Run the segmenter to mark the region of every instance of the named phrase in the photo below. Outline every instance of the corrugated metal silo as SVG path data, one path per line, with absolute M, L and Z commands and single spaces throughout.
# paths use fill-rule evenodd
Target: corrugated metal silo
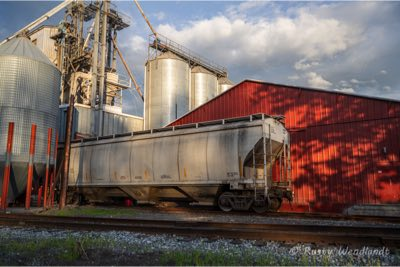
M 222 77 L 218 79 L 218 94 L 220 94 L 231 88 L 233 86 L 233 82 L 231 81 L 226 77 Z
M 144 115 L 145 125 L 145 129 L 158 128 L 166 125 L 189 111 L 189 79 L 190 71 L 189 64 L 184 60 L 171 52 L 166 52 L 154 59 L 147 61 L 145 71 L 145 110 Z
M 45 55 L 26 38 L 25 37 L 15 38 L 0 46 L 0 160 L 0 181 L 2 181 L 4 168 L 7 137 L 8 123 L 15 122 L 13 147 L 12 154 L 12 168 L 8 200 L 12 200 L 24 191 L 26 184 L 31 123 L 37 125 L 36 151 L 34 157 L 35 167 L 35 177 L 43 176 L 46 162 L 47 134 L 47 129 L 52 127 L 54 133 L 56 128 L 61 75 L 57 68 L 53 65 Z M 53 134 L 52 147 L 54 147 L 54 136 Z
M 217 95 L 218 85 L 217 76 L 212 73 L 206 69 L 200 66 L 194 66 L 191 71 L 191 109 L 195 108 L 201 105 L 211 99 Z

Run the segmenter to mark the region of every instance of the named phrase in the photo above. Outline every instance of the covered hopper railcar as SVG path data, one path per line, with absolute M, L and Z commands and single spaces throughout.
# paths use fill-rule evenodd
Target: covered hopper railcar
M 283 199 L 292 200 L 289 171 L 290 167 L 289 135 L 279 118 L 259 114 L 248 117 L 175 127 L 156 129 L 149 131 L 131 133 L 116 137 L 112 136 L 98 139 L 75 141 L 71 146 L 71 155 L 69 171 L 69 194 L 79 194 L 90 200 L 106 201 L 113 197 L 130 197 L 140 202 L 156 202 L 162 200 L 188 200 L 192 202 L 204 202 L 216 204 L 223 210 L 228 211 L 233 209 L 244 210 L 252 208 L 258 212 L 278 209 Z

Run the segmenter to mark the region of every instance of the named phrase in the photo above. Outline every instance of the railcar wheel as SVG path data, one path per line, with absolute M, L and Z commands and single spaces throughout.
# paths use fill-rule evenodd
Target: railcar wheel
M 218 205 L 221 210 L 227 212 L 231 211 L 233 208 L 231 204 L 231 200 L 234 196 L 234 194 L 230 192 L 225 192 L 221 194 L 218 199 Z
M 263 213 L 267 211 L 269 207 L 268 206 L 267 200 L 262 197 L 263 196 L 258 196 L 251 206 L 252 210 L 256 212 L 257 213 Z
M 255 206 L 253 203 L 252 208 L 252 210 L 256 212 L 257 213 L 264 213 L 268 210 L 268 206 L 267 205 L 261 206 Z
M 268 204 L 269 208 L 270 211 L 274 211 L 274 212 L 278 211 L 281 206 L 282 200 L 283 199 L 277 198 L 271 198 L 270 201 L 269 206 Z

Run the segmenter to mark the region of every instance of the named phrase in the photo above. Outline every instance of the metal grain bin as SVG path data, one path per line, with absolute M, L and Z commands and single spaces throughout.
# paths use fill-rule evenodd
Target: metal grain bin
M 162 127 L 180 117 L 189 111 L 189 79 L 190 71 L 188 63 L 181 58 L 170 52 L 166 52 L 154 59 L 147 62 L 145 69 L 145 110 L 144 114 L 145 124 L 145 129 L 156 128 Z
M 233 86 L 233 82 L 231 81 L 226 77 L 222 77 L 218 79 L 218 94 L 220 94 L 231 88 Z
M 203 104 L 217 95 L 218 85 L 217 76 L 212 73 L 206 69 L 200 66 L 192 67 L 191 74 L 191 109 L 195 108 Z
M 4 169 L 8 122 L 15 122 L 13 149 L 12 152 L 12 168 L 8 200 L 11 201 L 25 190 L 27 174 L 27 169 L 29 153 L 30 131 L 32 123 L 37 125 L 36 151 L 34 156 L 35 168 L 35 178 L 43 176 L 46 162 L 47 134 L 47 129 L 52 127 L 54 134 L 56 128 L 58 105 L 58 99 L 60 88 L 60 82 L 61 76 L 58 70 L 40 50 L 31 43 L 29 39 L 22 37 L 15 38 L 0 46 L 0 167 L 0 181 L 2 182 Z M 53 134 L 52 147 L 54 147 L 55 138 Z

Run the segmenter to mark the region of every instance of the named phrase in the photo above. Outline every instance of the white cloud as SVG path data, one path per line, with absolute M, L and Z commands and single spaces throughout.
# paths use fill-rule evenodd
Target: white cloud
M 120 45 L 122 47 L 127 48 L 131 51 L 136 53 L 138 52 L 142 52 L 146 50 L 146 46 L 147 44 L 146 40 L 142 37 L 137 35 L 133 35 Z
M 354 78 L 350 80 L 350 83 L 357 85 L 366 85 L 371 84 L 369 85 L 373 84 L 377 84 L 377 81 L 375 79 L 369 80 L 359 80 Z
M 310 86 L 314 88 L 325 89 L 329 89 L 329 88 L 332 84 L 332 83 L 326 80 L 320 75 L 314 72 L 310 72 L 306 74 L 307 80 L 307 81 Z
M 161 12 L 153 13 L 152 16 L 154 17 L 158 20 L 160 21 L 164 19 L 166 16 L 166 14 L 164 12 L 160 11 Z
M 384 85 L 383 90 L 386 91 L 390 92 L 391 91 L 391 87 L 389 86 L 385 86 Z
M 143 92 L 143 87 L 144 67 L 145 61 L 147 57 L 147 41 L 142 37 L 138 35 L 132 34 L 127 39 L 120 39 L 119 46 L 122 51 L 123 55 L 135 77 L 137 81 L 141 87 Z M 127 90 L 123 90 L 123 112 L 136 115 L 143 116 L 143 103 L 138 94 L 133 87 Z M 120 73 L 128 77 L 128 75 L 125 69 L 121 69 Z
M 386 75 L 387 73 L 387 71 L 386 70 L 382 70 L 381 69 L 380 74 Z
M 256 21 L 244 18 L 230 19 L 222 15 L 217 16 L 207 19 L 194 21 L 180 29 L 170 24 L 162 24 L 157 27 L 157 31 L 193 49 L 226 65 L 251 65 L 256 67 L 262 65 L 267 64 L 272 60 L 284 61 L 288 66 L 295 58 L 315 61 L 322 58 L 331 57 L 345 50 L 359 41 L 360 37 L 358 30 L 333 19 L 318 18 L 305 12 L 299 12 L 294 18 L 282 16 L 269 21 L 261 17 Z
M 300 79 L 299 75 L 295 74 L 297 75 L 294 75 L 288 76 L 288 79 L 291 80 L 299 80 Z
M 355 90 L 354 89 L 349 87 L 350 88 L 346 88 L 334 89 L 334 91 L 349 93 L 355 93 Z
M 353 78 L 353 79 L 350 80 L 351 83 L 356 84 L 360 83 L 360 81 L 358 81 L 358 80 Z
M 314 61 L 309 61 L 306 59 L 301 59 L 294 64 L 294 68 L 297 70 L 306 70 L 312 67 L 318 66 L 319 64 L 318 62 Z
M 259 9 L 265 6 L 270 6 L 271 3 L 267 1 L 246 1 L 239 4 L 240 5 L 235 4 L 228 7 L 226 11 L 229 17 L 234 18 L 241 17 L 245 14 L 255 9 Z
M 343 80 L 342 80 L 338 82 L 340 83 L 339 84 L 342 88 L 346 87 L 349 87 L 350 85 L 347 81 Z

